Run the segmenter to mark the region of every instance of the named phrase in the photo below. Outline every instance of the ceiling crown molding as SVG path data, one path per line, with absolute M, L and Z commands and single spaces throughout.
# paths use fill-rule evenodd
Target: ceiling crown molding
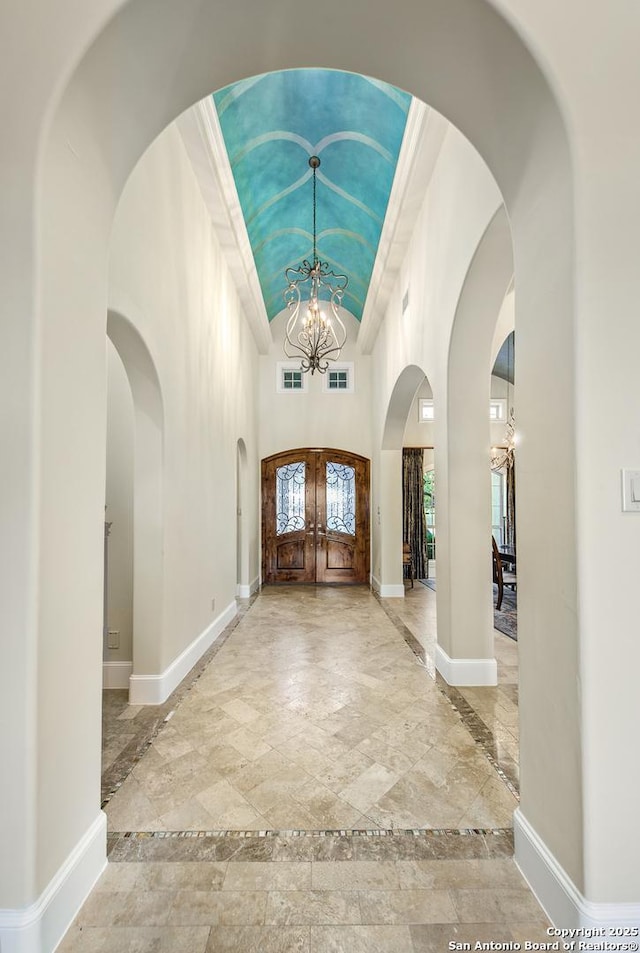
M 358 340 L 360 352 L 369 355 L 373 348 L 412 236 L 413 231 L 429 185 L 448 126 L 447 120 L 415 97 L 411 103 L 386 214 L 364 309 Z
M 211 97 L 207 97 L 180 116 L 176 121 L 233 280 L 243 309 L 260 354 L 267 354 L 272 343 L 272 336 L 249 240 L 217 114 Z

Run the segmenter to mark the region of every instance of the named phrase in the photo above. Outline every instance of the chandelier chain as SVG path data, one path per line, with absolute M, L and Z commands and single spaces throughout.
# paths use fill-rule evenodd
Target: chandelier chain
M 316 233 L 316 168 L 314 164 L 312 168 L 313 174 L 313 259 L 314 267 L 317 260 Z
M 313 175 L 313 255 L 311 263 L 306 259 L 296 268 L 291 266 L 285 269 L 287 287 L 283 294 L 290 316 L 285 329 L 284 349 L 286 356 L 300 358 L 300 371 L 325 374 L 330 363 L 337 360 L 346 339 L 346 330 L 339 311 L 348 282 L 348 276 L 334 273 L 327 262 L 319 261 L 317 247 L 317 182 L 316 171 L 320 164 L 319 156 L 310 156 L 309 162 Z M 305 309 L 301 309 L 303 290 L 307 297 Z

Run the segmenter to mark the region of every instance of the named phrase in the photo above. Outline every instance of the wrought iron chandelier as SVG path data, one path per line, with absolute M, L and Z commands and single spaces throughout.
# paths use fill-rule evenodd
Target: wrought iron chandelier
M 287 285 L 284 295 L 286 305 L 291 313 L 286 325 L 284 352 L 288 358 L 301 358 L 301 370 L 313 374 L 317 371 L 325 374 L 331 361 L 337 361 L 346 339 L 346 330 L 338 310 L 348 283 L 347 276 L 334 273 L 326 262 L 320 261 L 317 254 L 316 237 L 316 171 L 320 164 L 319 156 L 311 156 L 308 163 L 312 170 L 313 190 L 313 257 L 311 262 L 306 259 L 296 268 L 290 267 L 285 270 Z M 330 317 L 321 309 L 328 306 L 331 312 Z M 302 308 L 302 294 L 309 297 Z

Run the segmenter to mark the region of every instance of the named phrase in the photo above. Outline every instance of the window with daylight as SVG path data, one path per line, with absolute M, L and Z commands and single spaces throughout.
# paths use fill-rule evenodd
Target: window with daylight
M 276 534 L 280 535 L 305 529 L 305 503 L 306 481 L 305 462 L 301 461 L 276 468 Z
M 307 390 L 307 386 L 306 375 L 301 371 L 299 362 L 278 362 L 276 380 L 276 388 L 278 393 L 303 392 Z
M 326 462 L 326 525 L 328 530 L 355 536 L 356 488 L 354 467 L 334 462 Z
M 506 533 L 506 523 L 507 493 L 506 476 L 504 472 L 494 470 L 491 474 L 492 521 L 492 533 L 500 547 L 507 542 Z
M 328 371 L 328 383 L 329 389 L 336 390 L 346 390 L 348 387 L 348 373 L 345 369 L 340 371 Z
M 434 401 L 431 399 L 421 399 L 419 401 L 419 422 L 430 422 L 434 420 Z
M 493 422 L 500 422 L 506 420 L 506 407 L 507 403 L 506 399 L 490 399 L 490 420 Z
M 506 409 L 507 401 L 504 399 L 491 399 L 489 407 L 489 417 L 491 422 L 499 422 L 506 421 Z M 434 408 L 434 401 L 431 399 L 419 399 L 419 418 L 420 422 L 430 422 L 435 419 Z
M 291 389 L 291 390 L 295 389 L 299 390 L 302 389 L 302 371 L 286 370 L 283 373 L 283 389 L 287 390 Z
M 339 363 L 327 370 L 323 380 L 323 390 L 326 392 L 353 393 L 353 364 Z

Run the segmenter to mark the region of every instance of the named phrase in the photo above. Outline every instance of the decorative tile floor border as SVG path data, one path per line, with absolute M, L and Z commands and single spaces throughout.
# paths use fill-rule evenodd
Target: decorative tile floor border
M 422 859 L 443 860 L 493 859 L 513 856 L 513 831 L 509 829 L 393 829 L 389 830 L 192 831 L 112 833 L 108 835 L 108 854 L 110 862 L 137 862 L 312 861 L 418 860 Z
M 471 829 L 449 828 L 438 829 L 432 828 L 402 829 L 390 828 L 392 829 L 338 829 L 316 830 L 300 829 L 278 830 L 197 830 L 175 831 L 141 831 L 113 832 L 110 836 L 127 839 L 141 839 L 156 838 L 160 839 L 191 838 L 237 838 L 308 837 L 316 838 L 331 837 L 387 837 L 391 838 L 414 837 L 424 837 L 489 835 L 494 836 L 513 833 L 511 828 L 483 828 Z
M 411 631 L 394 610 L 391 605 L 387 604 L 388 600 L 383 599 L 376 591 L 372 589 L 372 593 L 387 616 L 394 625 L 402 637 L 413 653 L 432 679 L 435 679 L 436 675 L 435 663 L 432 658 L 426 651 L 423 645 L 419 642 Z
M 500 756 L 494 734 L 455 686 L 450 686 L 435 669 L 434 662 L 406 625 L 387 602 L 374 592 L 375 597 L 408 646 L 436 683 L 437 688 L 447 699 L 453 709 L 457 713 L 473 739 L 508 789 L 519 802 L 520 798 L 518 766 L 512 759 Z
M 250 609 L 257 597 L 257 592 L 248 599 L 238 600 L 238 610 L 236 614 L 214 642 L 163 704 L 148 709 L 152 717 L 141 728 L 136 738 L 129 742 L 102 775 L 101 809 L 109 802 L 150 747 L 162 728 L 171 718 L 175 710 L 202 675 L 211 661 L 228 640 L 232 633 Z
M 378 844 L 389 837 L 397 846 L 401 838 L 415 838 L 475 836 L 481 838 L 498 837 L 500 841 L 499 856 L 513 854 L 513 837 L 511 829 L 420 829 L 408 831 L 387 830 L 301 831 L 235 831 L 125 832 L 108 834 L 108 851 L 111 860 L 126 860 L 117 849 L 124 841 L 202 840 L 208 843 L 223 839 L 229 842 L 242 841 L 247 845 L 273 838 L 287 840 L 305 838 L 340 838 L 343 845 L 353 838 L 360 838 L 353 843 L 363 843 L 362 838 L 374 838 Z M 150 747 L 162 728 L 171 718 L 176 708 L 192 688 L 254 603 L 259 593 L 255 593 L 250 599 L 239 601 L 237 614 L 164 704 L 153 708 L 154 719 L 146 723 L 139 736 L 129 743 L 104 773 L 102 779 L 102 809 L 108 803 Z M 459 691 L 450 685 L 436 672 L 432 660 L 418 640 L 390 606 L 374 592 L 375 597 L 408 646 L 448 701 L 507 788 L 519 801 L 519 788 L 516 763 L 499 757 L 494 735 Z M 506 837 L 509 845 L 506 851 L 501 848 Z M 288 852 L 280 845 L 279 854 Z M 470 856 L 488 856 L 484 852 Z M 446 851 L 442 856 L 451 857 Z
M 437 686 L 459 716 L 475 742 L 479 746 L 490 763 L 509 790 L 519 802 L 520 798 L 518 766 L 514 761 L 499 754 L 494 734 L 456 687 L 449 685 L 438 672 L 436 679 Z

